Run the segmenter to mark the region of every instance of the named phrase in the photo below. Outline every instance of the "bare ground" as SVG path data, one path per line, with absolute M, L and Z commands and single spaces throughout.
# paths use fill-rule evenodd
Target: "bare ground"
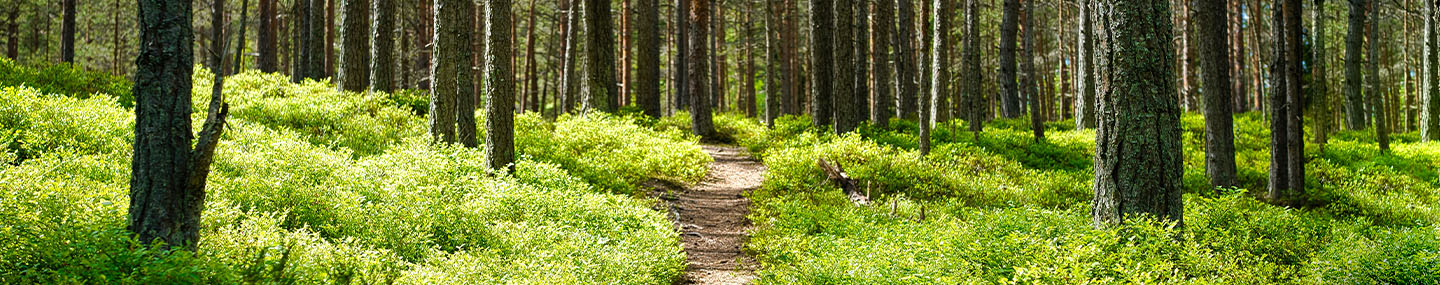
M 755 279 L 754 269 L 757 265 L 752 258 L 744 254 L 742 247 L 747 240 L 750 223 L 746 216 L 752 201 L 745 197 L 745 193 L 760 187 L 766 170 L 763 164 L 749 156 L 743 148 L 731 146 L 704 146 L 705 151 L 716 159 L 703 183 L 678 189 L 673 185 L 663 185 L 658 187 L 674 190 L 672 194 L 662 195 L 662 199 L 668 202 L 670 213 L 676 227 L 681 233 L 688 264 L 681 284 L 749 284 Z

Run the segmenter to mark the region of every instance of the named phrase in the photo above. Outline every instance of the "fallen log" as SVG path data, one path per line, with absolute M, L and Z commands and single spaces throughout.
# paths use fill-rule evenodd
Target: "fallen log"
M 836 163 L 831 163 L 822 158 L 817 160 L 817 164 L 827 176 L 829 181 L 841 189 L 846 196 L 856 205 L 867 205 L 869 201 L 869 194 L 860 191 L 857 182 L 848 175 L 840 164 Z

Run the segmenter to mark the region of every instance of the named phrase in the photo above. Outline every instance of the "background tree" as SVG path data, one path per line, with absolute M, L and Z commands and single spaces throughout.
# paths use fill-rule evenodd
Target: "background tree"
M 258 4 L 258 18 L 259 26 L 257 32 L 257 41 L 256 45 L 257 53 L 257 67 L 262 72 L 272 73 L 279 71 L 280 63 L 278 57 L 278 36 L 279 31 L 277 25 L 278 11 L 279 5 L 278 0 L 260 0 Z
M 141 51 L 136 61 L 137 69 L 134 88 L 136 120 L 132 167 L 128 227 L 142 243 L 162 242 L 166 246 L 176 246 L 193 251 L 199 240 L 199 225 L 205 197 L 205 183 L 228 110 L 217 84 L 211 98 L 206 119 L 198 140 L 192 150 L 191 103 L 193 44 L 191 1 L 175 0 L 139 0 Z M 212 68 L 217 68 L 221 61 L 219 53 L 213 53 Z M 223 8 L 223 1 L 214 1 L 216 16 Z M 215 51 L 223 50 L 222 40 L 211 44 Z M 221 18 L 216 17 L 216 27 Z
M 633 26 L 637 49 L 637 75 L 634 88 L 638 104 L 646 115 L 657 118 L 662 116 L 660 88 L 661 79 L 660 68 L 660 49 L 662 45 L 660 37 L 662 26 L 660 21 L 658 0 L 637 0 L 635 12 L 636 17 Z
M 341 46 L 341 53 L 338 60 L 340 64 L 336 78 L 336 85 L 340 90 L 356 92 L 366 91 L 369 87 L 370 51 L 371 28 L 370 5 L 369 0 L 343 0 L 340 23 Z
M 832 97 L 834 122 L 833 129 L 837 134 L 847 133 L 854 130 L 858 123 L 858 117 L 855 113 L 855 93 L 860 92 L 857 88 L 858 66 L 857 61 L 860 61 L 856 49 L 859 39 L 855 37 L 856 26 L 855 7 L 856 1 L 839 0 L 834 2 L 834 38 L 832 43 L 834 59 L 833 76 L 829 79 L 832 83 L 834 92 Z
M 63 9 L 63 13 L 61 41 L 62 61 L 68 63 L 74 63 L 75 55 L 76 21 L 77 0 L 62 0 Z
M 1095 0 L 1079 0 L 1080 4 L 1079 20 L 1080 24 L 1078 36 L 1078 51 L 1077 72 L 1078 78 L 1075 79 L 1077 90 L 1074 115 L 1077 129 L 1096 128 L 1095 97 L 1096 79 L 1094 61 L 1094 25 L 1092 21 L 1094 17 Z
M 473 96 L 469 96 L 474 88 L 469 66 L 473 56 L 469 33 L 474 25 L 474 2 L 463 0 L 435 0 L 434 55 L 435 59 L 432 65 L 433 80 L 431 90 L 430 116 L 429 121 L 432 137 L 436 142 L 449 143 L 457 142 L 458 137 L 465 133 L 466 125 L 464 121 L 469 118 L 469 132 L 473 143 L 474 121 Z M 472 142 L 466 146 L 475 146 Z
M 1304 160 L 1303 132 L 1299 106 L 1303 106 L 1303 102 L 1300 61 L 1300 0 L 1284 0 L 1272 6 L 1273 14 L 1275 46 L 1274 50 L 1276 55 L 1272 66 L 1275 91 L 1271 97 L 1270 106 L 1272 115 L 1271 158 L 1272 159 L 1267 198 L 1273 203 L 1284 205 L 1300 203 L 1304 193 Z M 1357 20 L 1364 22 L 1362 11 L 1361 18 Z
M 917 119 L 916 94 L 920 91 L 917 76 L 917 69 L 921 63 L 917 63 L 917 51 L 915 45 L 915 19 L 913 1 L 909 0 L 894 0 L 897 14 L 897 29 L 895 35 L 896 60 L 895 64 L 897 91 L 897 115 L 902 118 Z
M 810 50 L 812 54 L 811 63 L 811 111 L 813 125 L 818 127 L 831 125 L 832 103 L 832 98 L 836 91 L 834 87 L 836 77 L 834 51 L 835 35 L 836 21 L 839 17 L 835 10 L 835 0 L 810 0 L 812 37 L 811 41 L 812 45 Z
M 1314 111 L 1314 125 L 1311 130 L 1315 133 L 1314 140 L 1323 148 L 1328 139 L 1328 134 L 1331 129 L 1331 109 L 1329 98 L 1329 86 L 1327 65 L 1326 33 L 1324 0 L 1315 0 L 1312 16 L 1314 34 L 1312 48 L 1314 55 L 1314 61 L 1312 71 L 1312 93 L 1311 100 Z M 1201 33 L 1205 33 L 1202 28 Z M 1204 40 L 1202 37 L 1202 46 Z
M 1422 141 L 1433 141 L 1440 140 L 1440 55 L 1440 34 L 1437 30 L 1437 21 L 1440 21 L 1440 7 L 1433 1 L 1425 1 L 1424 30 L 1424 52 L 1422 63 L 1423 67 L 1422 91 L 1423 89 L 1420 126 Z
M 606 112 L 612 112 L 616 111 L 618 88 L 616 81 L 615 40 L 609 0 L 584 0 L 585 11 L 587 64 L 589 89 L 585 109 Z
M 1345 68 L 1346 120 L 1348 129 L 1355 130 L 1365 130 L 1368 125 L 1362 90 L 1362 81 L 1361 66 L 1366 15 L 1365 10 L 1367 0 L 1348 0 L 1350 5 L 1349 18 L 1349 27 L 1346 39 Z
M 294 25 L 298 30 L 295 34 L 295 48 L 293 52 L 294 58 L 292 66 L 292 81 L 297 83 L 305 79 L 317 80 L 326 77 L 324 56 L 325 50 L 324 43 L 324 0 L 296 0 L 295 11 L 296 16 Z
M 1097 37 L 1106 38 L 1096 45 L 1097 54 L 1103 54 L 1110 78 L 1115 84 L 1099 90 L 1098 111 L 1100 115 L 1097 134 L 1095 161 L 1095 185 L 1092 217 L 1097 228 L 1122 224 L 1125 219 L 1146 215 L 1182 224 L 1181 177 L 1183 173 L 1181 150 L 1180 110 L 1174 82 L 1174 47 L 1172 41 L 1147 39 L 1172 39 L 1169 1 L 1129 0 L 1100 0 L 1096 13 L 1108 14 L 1110 19 L 1097 24 L 1108 28 Z
M 704 140 L 715 140 L 717 134 L 713 126 L 709 89 L 707 85 L 709 68 L 706 59 L 708 44 L 704 41 L 690 41 L 689 46 L 688 74 L 687 81 L 689 90 L 686 92 L 692 101 L 689 108 L 692 122 L 692 130 L 693 134 L 700 137 Z M 709 33 L 709 16 L 710 4 L 708 0 L 694 0 L 690 5 L 689 37 L 702 38 Z
M 396 13 L 395 0 L 372 0 L 371 29 L 369 37 L 371 50 L 369 72 L 370 91 L 391 92 L 396 91 L 395 76 L 396 57 L 395 42 L 395 31 Z
M 969 123 L 969 131 L 976 133 L 983 131 L 985 118 L 987 111 L 987 97 L 983 91 L 982 84 L 981 55 L 982 51 L 980 47 L 981 35 L 978 28 L 980 15 L 977 0 L 966 0 L 965 33 L 963 55 L 962 87 L 968 110 L 966 119 Z
M 1025 0 L 1023 19 L 1024 32 L 1023 37 L 1023 51 L 1021 55 L 1023 74 L 1021 83 L 1029 102 L 1031 127 L 1034 137 L 1037 142 L 1045 140 L 1044 114 L 1042 109 L 1038 83 L 1036 78 L 1039 76 L 1035 67 L 1035 48 L 1034 39 L 1038 30 L 1034 23 L 1035 12 L 1034 0 Z
M 895 41 L 894 37 L 896 24 L 894 20 L 895 8 L 887 1 L 878 1 L 873 3 L 873 31 L 872 48 L 874 52 L 873 63 L 875 87 L 873 92 L 870 121 L 878 127 L 887 128 L 895 106 L 895 88 L 891 66 L 891 62 L 895 61 L 897 54 L 890 49 Z
M 1380 37 L 1379 24 L 1380 20 L 1379 13 L 1379 5 L 1374 1 L 1370 1 L 1368 7 L 1371 19 L 1367 33 L 1369 54 L 1367 57 L 1368 75 L 1366 95 L 1369 99 L 1374 113 L 1374 123 L 1377 143 L 1382 153 L 1389 152 L 1389 134 L 1390 130 L 1385 99 L 1381 91 L 1381 79 L 1379 66 L 1380 56 Z
M 1237 185 L 1233 124 L 1231 84 L 1227 21 L 1228 17 L 1227 0 L 1197 1 L 1195 24 L 1199 58 L 1198 63 L 1202 76 L 1202 83 L 1206 86 L 1202 90 L 1205 103 L 1205 129 L 1206 173 L 1213 187 L 1233 187 Z
M 1018 27 L 1019 0 L 1003 0 L 1003 16 L 1001 25 L 1000 48 L 1000 72 L 999 76 L 1000 96 L 1002 103 L 1002 115 L 1007 118 L 1015 118 L 1021 116 L 1021 103 L 1019 98 L 1017 82 L 1016 39 Z
M 511 44 L 512 6 L 510 0 L 491 0 L 486 7 L 487 20 L 486 30 L 487 40 L 486 65 L 485 72 L 487 76 L 486 93 L 489 99 L 486 105 L 486 132 L 485 149 L 487 167 L 493 170 L 508 169 L 514 160 L 514 124 L 515 84 L 514 63 Z

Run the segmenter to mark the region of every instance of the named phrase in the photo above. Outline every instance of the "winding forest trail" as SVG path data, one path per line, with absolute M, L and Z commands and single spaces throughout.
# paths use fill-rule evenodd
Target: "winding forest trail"
M 747 284 L 755 279 L 754 269 L 757 265 L 752 258 L 743 253 L 743 245 L 748 239 L 748 231 L 751 225 L 747 217 L 751 201 L 744 194 L 761 186 L 766 169 L 762 163 L 751 157 L 743 148 L 732 146 L 704 146 L 704 150 L 714 158 L 708 175 L 702 183 L 685 188 L 672 198 L 670 205 L 676 228 L 680 231 L 688 263 L 683 284 Z

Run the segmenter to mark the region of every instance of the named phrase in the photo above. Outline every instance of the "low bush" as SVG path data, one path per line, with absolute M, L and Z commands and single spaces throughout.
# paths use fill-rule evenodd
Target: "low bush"
M 33 67 L 24 65 L 7 58 L 0 58 L 0 87 L 17 87 L 22 86 L 36 89 L 39 94 L 53 94 L 84 99 L 100 94 L 108 95 L 110 100 L 124 106 L 133 106 L 135 99 L 131 96 L 132 85 L 129 81 L 122 77 L 98 71 L 89 71 L 63 63 L 40 67 Z

